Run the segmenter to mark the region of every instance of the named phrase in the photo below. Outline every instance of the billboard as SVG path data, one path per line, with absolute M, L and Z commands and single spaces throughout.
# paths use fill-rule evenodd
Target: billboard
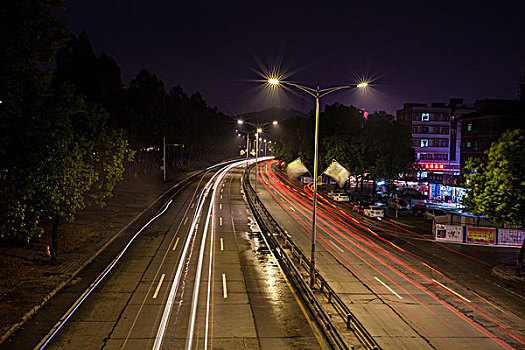
M 521 246 L 525 238 L 525 232 L 524 230 L 516 229 L 505 229 L 501 228 L 499 229 L 498 230 L 498 244 L 505 245 L 517 246 Z
M 496 228 L 482 227 L 466 227 L 466 241 L 472 243 L 493 244 L 497 243 L 495 241 L 496 234 Z
M 436 224 L 436 240 L 448 241 L 461 243 L 463 240 L 463 227 L 459 225 L 452 225 Z

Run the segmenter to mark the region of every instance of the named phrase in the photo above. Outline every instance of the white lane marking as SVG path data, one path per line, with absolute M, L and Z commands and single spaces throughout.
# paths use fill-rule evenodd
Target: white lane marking
M 184 220 L 183 225 L 186 225 L 188 220 L 188 219 L 187 215 Z
M 221 194 L 223 191 L 223 189 L 221 189 Z
M 190 207 L 191 208 L 193 208 L 195 203 L 193 201 Z
M 295 212 L 297 211 L 293 208 L 291 207 L 290 207 L 291 210 Z
M 222 210 L 222 204 L 219 204 L 219 209 Z
M 330 243 L 335 247 L 342 252 L 343 252 L 345 251 L 336 244 L 336 243 L 331 240 L 330 239 Z
M 220 243 L 221 251 L 225 250 L 224 249 L 223 239 L 221 236 L 220 241 Z
M 391 288 L 378 278 L 376 277 L 374 278 L 390 291 L 400 299 L 404 299 L 398 294 Z
M 224 298 L 227 298 L 227 289 L 226 278 L 226 274 L 222 274 L 223 291 L 223 294 Z
M 431 280 L 434 282 L 445 289 L 454 294 L 460 298 L 464 300 L 469 303 L 471 303 L 471 301 L 448 287 L 439 282 L 434 279 Z
M 180 237 L 177 237 L 176 241 L 172 249 L 173 250 L 175 250 L 178 244 Z
M 157 287 L 154 293 L 153 298 L 154 299 L 156 299 L 159 291 L 163 282 L 164 278 L 165 278 L 165 274 L 162 274 L 157 286 Z
M 224 196 L 220 195 L 220 199 L 224 198 L 222 197 Z
M 222 218 L 221 216 L 219 219 L 219 225 L 222 226 L 223 225 Z

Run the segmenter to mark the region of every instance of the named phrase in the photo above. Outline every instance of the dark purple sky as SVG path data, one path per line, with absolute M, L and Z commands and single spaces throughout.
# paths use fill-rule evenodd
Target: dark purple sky
M 525 1 L 388 1 L 254 0 L 232 1 L 128 0 L 66 0 L 68 11 L 65 15 L 69 28 L 76 33 L 86 30 L 96 53 L 105 52 L 114 57 L 121 68 L 124 82 L 128 85 L 141 68 L 146 68 L 164 81 L 167 89 L 179 84 L 189 93 L 200 91 L 209 105 L 217 106 L 223 112 L 232 114 L 262 109 L 272 106 L 297 109 L 307 112 L 315 104 L 310 98 L 287 94 L 278 100 L 270 98 L 253 80 L 259 77 L 249 68 L 258 69 L 258 61 L 268 65 L 280 61 L 282 66 L 296 72 L 289 80 L 312 86 L 319 82 L 322 87 L 346 84 L 364 75 L 375 78 L 375 88 L 365 95 L 349 91 L 332 94 L 324 103 L 338 102 L 363 107 L 368 111 L 383 110 L 393 113 L 406 102 L 448 102 L 449 97 L 463 97 L 467 103 L 482 98 L 516 98 L 518 77 L 525 71 Z

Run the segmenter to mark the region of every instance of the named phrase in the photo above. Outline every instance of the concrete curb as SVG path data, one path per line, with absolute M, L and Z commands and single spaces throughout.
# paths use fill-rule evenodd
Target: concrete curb
M 150 209 L 171 191 L 185 181 L 200 173 L 201 172 L 195 172 L 195 173 L 187 176 L 164 192 L 158 198 L 153 201 L 142 211 L 138 214 L 126 225 L 111 237 L 90 257 L 84 262 L 62 282 L 45 296 L 40 304 L 34 307 L 21 317 L 20 321 L 11 326 L 0 338 L 0 345 L 14 333 L 23 326 L 23 324 L 29 320 L 33 316 L 57 293 L 73 280 L 77 275 L 113 242 L 117 238 L 145 213 Z

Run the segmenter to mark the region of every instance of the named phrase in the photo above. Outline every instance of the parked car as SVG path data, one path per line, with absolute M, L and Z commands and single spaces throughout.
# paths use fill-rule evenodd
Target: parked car
M 331 192 L 327 194 L 334 200 L 340 202 L 348 202 L 350 201 L 350 197 L 347 194 L 343 193 L 337 193 Z
M 372 204 L 373 203 L 371 203 L 367 201 L 360 201 L 356 202 L 353 202 L 351 205 L 353 206 L 354 210 L 358 211 L 362 211 L 366 208 Z
M 387 206 L 390 208 L 400 210 L 409 210 L 410 207 L 408 202 L 403 199 L 399 198 L 392 198 L 388 201 Z
M 381 207 L 372 205 L 370 205 L 364 209 L 364 214 L 370 217 L 384 217 L 384 211 Z
M 440 209 L 431 208 L 427 210 L 424 215 L 425 219 L 429 220 L 433 220 L 436 217 L 449 215 L 446 212 Z
M 411 210 L 411 214 L 417 216 L 424 216 L 426 211 L 427 211 L 427 207 L 426 204 L 418 203 L 416 203 L 412 205 Z

